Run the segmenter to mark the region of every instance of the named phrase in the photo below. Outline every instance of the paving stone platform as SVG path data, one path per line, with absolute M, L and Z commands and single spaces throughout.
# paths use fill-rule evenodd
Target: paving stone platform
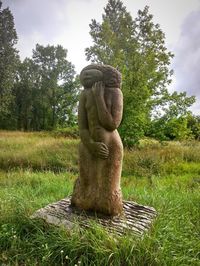
M 118 235 L 122 235 L 128 233 L 132 233 L 137 235 L 141 235 L 149 230 L 151 226 L 153 221 L 157 214 L 154 208 L 148 206 L 144 206 L 134 202 L 128 201 L 123 201 L 123 215 L 111 217 L 103 215 L 90 212 L 81 211 L 70 206 L 70 198 L 66 198 L 57 202 L 50 204 L 45 207 L 38 210 L 30 217 L 33 218 L 40 218 L 46 221 L 47 223 L 52 224 L 59 226 L 63 226 L 69 230 L 73 228 L 78 225 L 86 228 L 91 226 L 91 222 L 95 222 L 98 224 L 103 226 L 107 231 L 117 233 Z

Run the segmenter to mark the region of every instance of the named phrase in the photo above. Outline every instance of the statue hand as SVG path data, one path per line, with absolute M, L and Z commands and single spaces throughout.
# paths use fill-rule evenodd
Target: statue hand
M 104 94 L 104 85 L 102 81 L 98 81 L 100 82 L 96 82 L 92 87 L 92 91 L 95 96 L 103 96 Z
M 109 151 L 107 145 L 102 142 L 95 142 L 90 145 L 90 150 L 93 155 L 99 158 L 103 159 L 107 159 L 109 154 Z

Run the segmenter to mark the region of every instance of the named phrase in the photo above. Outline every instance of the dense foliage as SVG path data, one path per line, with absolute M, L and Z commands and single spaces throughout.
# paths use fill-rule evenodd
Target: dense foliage
M 17 68 L 17 65 L 19 61 L 18 53 L 15 47 L 17 40 L 17 34 L 14 25 L 14 20 L 12 14 L 8 8 L 2 10 L 2 3 L 0 0 L 0 123 L 1 127 L 6 126 L 6 124 L 10 122 L 10 119 L 12 111 L 12 107 L 14 99 L 12 92 L 13 85 L 15 76 L 15 72 Z
M 75 76 L 74 66 L 66 60 L 67 50 L 59 45 L 55 47 L 49 45 L 45 47 L 41 45 L 37 44 L 35 50 L 33 50 L 33 59 L 25 59 L 19 66 L 17 74 L 17 79 L 14 88 L 16 103 L 15 107 L 18 120 L 17 125 L 17 129 L 34 130 L 46 130 L 53 129 L 59 126 L 67 125 L 69 126 L 75 124 L 75 115 L 78 98 L 78 92 L 79 84 Z

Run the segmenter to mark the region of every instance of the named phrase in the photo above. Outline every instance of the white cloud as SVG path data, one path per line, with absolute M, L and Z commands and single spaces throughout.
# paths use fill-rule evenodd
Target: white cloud
M 199 10 L 191 12 L 184 21 L 182 25 L 180 37 L 175 47 L 175 57 L 173 63 L 173 67 L 175 71 L 176 80 L 175 89 L 179 91 L 187 91 L 189 95 L 193 95 L 197 97 L 197 102 L 195 106 L 194 105 L 194 110 L 196 113 L 200 113 L 200 103 L 199 105 L 200 99 L 200 66 L 199 61 L 200 63 L 200 8 Z

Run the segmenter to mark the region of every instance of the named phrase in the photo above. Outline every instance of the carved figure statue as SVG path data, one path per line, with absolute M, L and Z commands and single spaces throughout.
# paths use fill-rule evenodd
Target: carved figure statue
M 97 212 L 112 216 L 120 214 L 123 208 L 121 191 L 120 186 L 121 173 L 123 154 L 123 146 L 117 130 L 122 118 L 123 102 L 123 96 L 120 88 L 121 78 L 121 74 L 114 68 L 108 65 L 97 65 L 93 64 L 86 67 L 81 71 L 80 79 L 84 89 L 81 94 L 79 104 L 78 119 L 81 142 L 79 148 L 79 176 L 75 183 L 74 190 L 72 195 L 71 204 L 80 209 Z

